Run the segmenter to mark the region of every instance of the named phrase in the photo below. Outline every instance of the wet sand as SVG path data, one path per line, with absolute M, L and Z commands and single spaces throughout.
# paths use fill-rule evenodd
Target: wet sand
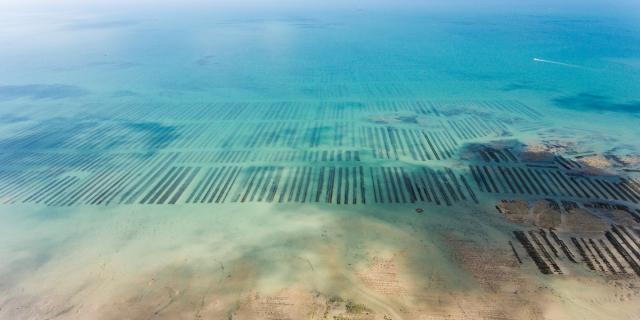
M 3 295 L 1 313 L 3 318 L 130 319 L 154 318 L 251 319 L 425 319 L 476 317 L 513 319 L 518 318 L 626 318 L 637 312 L 638 291 L 636 278 L 608 279 L 578 268 L 562 276 L 541 276 L 530 261 L 519 264 L 508 245 L 507 225 L 497 216 L 489 217 L 464 207 L 443 210 L 427 207 L 423 213 L 415 213 L 415 206 L 340 210 L 312 206 L 224 205 L 215 209 L 185 206 L 175 216 L 175 209 L 138 207 L 124 208 L 59 210 L 55 209 L 26 214 L 18 206 L 3 214 L 3 240 L 3 256 L 13 258 L 3 265 Z M 58 239 L 71 222 L 74 226 L 65 239 Z M 516 248 L 524 259 L 524 250 Z

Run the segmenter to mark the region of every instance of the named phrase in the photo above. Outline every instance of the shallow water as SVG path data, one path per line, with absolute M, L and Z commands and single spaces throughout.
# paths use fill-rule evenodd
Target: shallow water
M 308 319 L 573 318 L 632 319 L 637 312 L 640 240 L 640 143 L 637 138 L 640 119 L 640 28 L 634 3 L 567 5 L 508 5 L 497 3 L 482 7 L 408 3 L 288 4 L 242 3 L 237 5 L 171 4 L 130 6 L 61 2 L 58 6 L 4 5 L 0 22 L 0 319 L 158 319 Z M 533 234 L 526 235 L 553 274 L 547 274 L 514 230 L 555 230 L 577 257 L 583 250 L 571 240 L 584 241 L 586 258 L 573 262 L 558 243 Z M 535 220 L 518 220 L 495 206 L 498 200 L 526 200 Z M 549 222 L 534 207 L 545 199 L 558 204 L 559 220 Z M 578 210 L 599 221 L 591 223 Z

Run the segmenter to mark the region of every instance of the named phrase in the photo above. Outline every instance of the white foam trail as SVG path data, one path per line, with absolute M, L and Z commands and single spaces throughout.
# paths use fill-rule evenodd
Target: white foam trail
M 569 64 L 561 62 L 543 59 L 537 58 L 533 58 L 533 61 L 537 62 L 553 64 L 567 67 L 578 68 L 582 68 L 584 69 L 585 67 L 577 65 Z

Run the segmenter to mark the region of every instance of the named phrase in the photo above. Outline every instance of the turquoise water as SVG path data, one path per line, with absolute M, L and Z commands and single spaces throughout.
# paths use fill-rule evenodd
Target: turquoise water
M 523 318 L 516 307 L 551 318 L 614 317 L 633 316 L 636 294 L 624 301 L 601 302 L 613 289 L 581 278 L 587 270 L 560 265 L 567 278 L 539 279 L 533 263 L 519 269 L 506 262 L 504 268 L 532 283 L 520 299 L 507 295 L 506 280 L 480 277 L 469 261 L 490 265 L 485 256 L 468 256 L 465 245 L 508 251 L 514 227 L 495 214 L 495 201 L 502 199 L 574 201 L 582 206 L 595 201 L 624 205 L 638 213 L 640 156 L 640 29 L 638 4 L 510 5 L 495 3 L 482 6 L 405 3 L 238 5 L 85 5 L 63 2 L 56 6 L 4 5 L 0 22 L 0 319 L 103 318 L 322 319 L 322 315 L 361 319 L 464 317 L 464 308 L 446 299 L 459 299 L 483 317 Z M 335 296 L 366 305 L 367 317 L 342 310 Z M 545 309 L 534 302 L 548 294 L 562 297 L 557 304 Z M 544 161 L 525 159 L 525 153 L 544 152 Z M 580 296 L 581 287 L 596 288 L 592 296 Z M 553 287 L 554 293 L 534 293 L 538 286 Z M 495 281 L 501 289 L 483 287 Z
M 183 9 L 174 15 L 158 8 L 149 12 L 108 12 L 5 14 L 2 57 L 2 81 L 5 86 L 35 84 L 68 86 L 38 95 L 27 88 L 3 89 L 2 101 L 35 98 L 41 102 L 68 97 L 71 103 L 95 95 L 103 99 L 116 98 L 134 100 L 133 93 L 149 98 L 180 99 L 349 99 L 363 99 L 363 83 L 388 87 L 391 92 L 377 92 L 379 98 L 398 96 L 428 98 L 457 98 L 538 96 L 553 106 L 553 99 L 590 95 L 600 96 L 611 105 L 634 103 L 637 83 L 638 26 L 633 15 L 596 15 L 535 12 L 511 10 L 508 14 L 481 12 L 395 9 L 385 12 L 375 7 L 334 12 L 330 10 L 273 9 L 263 13 L 239 10 L 207 10 Z M 536 63 L 534 58 L 557 61 L 568 65 Z

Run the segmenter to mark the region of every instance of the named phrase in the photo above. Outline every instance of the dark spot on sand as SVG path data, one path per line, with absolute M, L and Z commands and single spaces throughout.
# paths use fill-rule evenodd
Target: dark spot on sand
M 573 110 L 582 111 L 603 111 L 627 113 L 640 113 L 640 101 L 615 102 L 611 97 L 590 93 L 581 93 L 576 95 L 560 97 L 553 99 L 554 104 L 560 107 Z
M 542 85 L 531 81 L 515 81 L 517 82 L 512 82 L 500 88 L 500 90 L 507 92 L 516 91 L 534 91 L 551 92 L 558 91 L 551 87 Z
M 155 149 L 161 149 L 165 147 L 175 140 L 179 135 L 178 128 L 174 126 L 169 126 L 154 122 L 140 122 L 138 123 L 126 123 L 124 126 L 129 129 L 142 133 L 146 137 L 146 144 L 148 148 Z
M 206 55 L 196 60 L 195 63 L 200 66 L 204 66 L 212 64 L 215 64 L 215 60 L 216 56 L 214 55 Z
M 61 99 L 79 97 L 88 94 L 88 91 L 78 86 L 61 84 L 29 84 L 25 85 L 0 85 L 0 100 L 11 100 L 21 98 L 28 98 L 36 100 L 49 99 Z
M 416 124 L 418 123 L 417 118 L 417 116 L 413 115 L 411 116 L 398 116 L 397 119 L 401 122 L 411 124 Z
M 26 121 L 30 119 L 27 117 L 17 115 L 7 114 L 9 115 L 4 115 L 0 116 L 0 123 L 16 123 Z
M 113 97 L 130 97 L 139 95 L 136 92 L 128 90 L 117 90 L 119 91 L 115 91 L 110 95 Z

